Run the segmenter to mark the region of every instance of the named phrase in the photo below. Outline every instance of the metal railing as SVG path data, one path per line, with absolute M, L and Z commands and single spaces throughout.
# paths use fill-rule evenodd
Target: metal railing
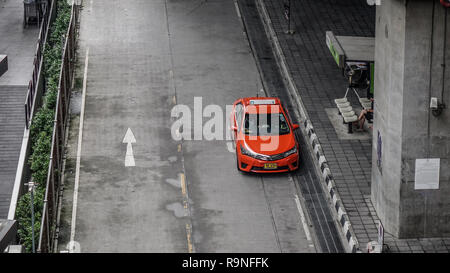
M 65 130 L 67 123 L 69 111 L 70 95 L 74 77 L 76 38 L 76 26 L 79 14 L 79 5 L 72 4 L 71 16 L 64 46 L 58 89 L 57 102 L 56 106 L 52 140 L 50 157 L 44 202 L 37 252 L 51 252 L 54 247 L 55 229 L 56 217 L 58 206 L 58 191 L 61 181 L 65 139 Z
M 45 84 L 38 84 L 41 79 L 43 80 L 43 75 L 41 75 L 41 71 L 43 62 L 43 56 L 44 46 L 46 42 L 50 22 L 52 18 L 55 14 L 56 8 L 56 1 L 52 0 L 48 0 L 48 1 L 43 10 L 42 24 L 41 25 L 33 65 L 32 79 L 29 82 L 26 98 L 25 105 L 25 124 L 27 129 L 28 129 L 32 119 L 36 95 L 38 92 L 38 88 L 42 86 L 44 92 Z
M 24 183 L 29 181 L 30 175 L 30 167 L 27 163 L 31 153 L 29 133 L 29 127 L 34 114 L 41 104 L 41 99 L 45 86 L 43 71 L 43 54 L 47 39 L 50 26 L 54 20 L 56 15 L 56 7 L 57 1 L 53 0 L 48 0 L 46 5 L 43 8 L 43 15 L 38 38 L 33 64 L 33 70 L 31 79 L 28 86 L 24 107 L 25 113 L 25 128 L 17 169 L 8 215 L 8 219 L 14 219 L 18 201 L 24 190 Z

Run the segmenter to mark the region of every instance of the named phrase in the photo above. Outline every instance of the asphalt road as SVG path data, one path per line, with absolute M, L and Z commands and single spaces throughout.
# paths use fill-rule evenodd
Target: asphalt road
M 245 39 L 233 0 L 200 1 L 142 0 L 116 1 L 98 0 L 85 2 L 81 20 L 79 60 L 83 60 L 89 48 L 86 99 L 77 205 L 76 226 L 70 226 L 82 252 L 316 252 L 313 241 L 308 239 L 301 218 L 296 197 L 302 198 L 301 191 L 291 175 L 245 175 L 236 170 L 235 154 L 228 151 L 226 141 L 189 140 L 176 141 L 171 138 L 171 109 L 177 104 L 186 105 L 193 109 L 194 97 L 202 97 L 203 105 L 216 104 L 223 108 L 241 97 L 253 96 L 262 89 L 260 76 L 249 46 Z M 137 140 L 132 144 L 135 166 L 124 166 L 128 145 L 122 141 L 129 127 Z M 62 233 L 69 232 L 68 221 L 63 219 Z M 61 240 L 59 250 L 67 242 L 68 234 L 62 234 L 66 241 Z M 71 132 L 77 131 L 78 127 L 72 127 Z M 73 202 L 65 195 L 66 202 Z

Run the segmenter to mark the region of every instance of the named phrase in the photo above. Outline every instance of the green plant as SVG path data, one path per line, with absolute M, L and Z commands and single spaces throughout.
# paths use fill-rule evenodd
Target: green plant
M 31 154 L 29 162 L 32 173 L 32 180 L 38 184 L 35 191 L 34 207 L 35 217 L 35 236 L 36 248 L 39 236 L 43 207 L 43 202 L 50 158 L 51 146 L 54 123 L 55 108 L 57 100 L 59 79 L 61 71 L 63 42 L 68 28 L 71 14 L 71 6 L 64 0 L 57 0 L 57 15 L 50 28 L 49 33 L 43 56 L 44 56 L 44 65 L 43 70 L 46 84 L 45 87 L 46 92 L 43 97 L 43 105 L 35 114 L 33 118 L 30 130 L 31 146 Z M 19 222 L 18 235 L 20 243 L 23 244 L 27 252 L 31 251 L 32 247 L 31 208 L 30 193 L 26 193 L 19 199 L 16 211 L 16 218 Z
M 52 141 L 51 135 L 44 131 L 41 131 L 39 135 L 34 147 L 33 152 L 30 158 L 31 167 L 33 180 L 40 185 L 44 185 L 47 179 L 49 162 L 49 157 L 51 149 L 51 139 Z
M 34 115 L 32 123 L 30 129 L 31 141 L 33 149 L 33 150 L 39 136 L 40 132 L 45 132 L 48 134 L 46 135 L 51 135 L 53 129 L 53 125 L 54 111 L 51 109 L 44 107 L 43 107 Z
M 32 237 L 31 200 L 31 196 L 30 192 L 28 192 L 22 196 L 16 210 L 16 218 L 20 224 L 18 231 L 18 235 L 22 244 L 24 245 L 26 252 L 31 252 L 32 248 Z M 36 187 L 35 189 L 33 206 L 34 204 L 34 213 L 35 245 L 37 249 L 40 228 L 43 209 L 43 203 L 45 191 L 45 187 Z

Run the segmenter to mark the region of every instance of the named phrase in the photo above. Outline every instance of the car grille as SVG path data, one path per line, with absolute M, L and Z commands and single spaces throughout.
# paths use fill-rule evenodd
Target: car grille
M 284 154 L 286 153 L 282 153 L 280 154 L 269 156 L 269 160 L 272 161 L 283 159 L 285 157 Z
M 281 166 L 275 169 L 264 169 L 264 167 L 261 167 L 253 166 L 251 170 L 258 171 L 272 171 L 283 170 L 287 170 L 290 168 L 287 165 L 285 166 Z
M 286 153 L 280 153 L 282 154 L 271 155 L 273 156 L 267 155 L 258 155 L 254 157 L 257 159 L 267 161 L 274 161 L 279 160 L 285 158 L 284 154 Z

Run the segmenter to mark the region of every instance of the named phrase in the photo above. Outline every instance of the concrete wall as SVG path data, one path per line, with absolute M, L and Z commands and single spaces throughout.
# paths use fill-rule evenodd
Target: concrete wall
M 414 237 L 430 237 L 450 235 L 450 109 L 445 109 L 440 117 L 433 116 L 429 107 L 431 96 L 436 97 L 450 107 L 450 68 L 444 69 L 444 53 L 445 63 L 450 64 L 450 12 L 443 8 L 438 1 L 418 0 L 390 0 L 377 7 L 376 26 L 375 81 L 375 114 L 373 146 L 372 199 L 379 216 L 387 231 L 401 238 Z M 441 158 L 440 179 L 440 190 L 414 190 L 415 176 L 415 162 L 416 158 Z M 379 130 L 382 140 L 382 158 L 381 171 L 377 164 L 377 134 Z

